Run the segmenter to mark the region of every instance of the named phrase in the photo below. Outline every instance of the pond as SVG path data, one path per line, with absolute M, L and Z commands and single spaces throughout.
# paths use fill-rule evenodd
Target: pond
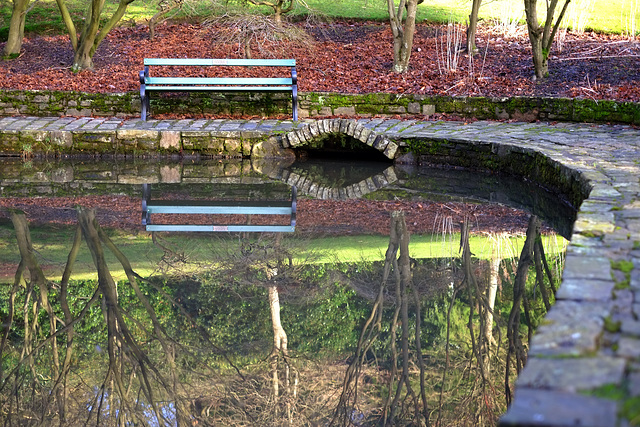
M 553 301 L 576 211 L 559 196 L 519 179 L 470 171 L 347 159 L 318 160 L 310 158 L 286 163 L 247 160 L 174 162 L 146 159 L 131 161 L 3 161 L 0 176 L 0 315 L 2 319 L 0 404 L 5 421 L 19 425 L 321 425 L 495 425 L 509 402 L 515 379 L 525 360 L 529 338 Z M 201 232 L 147 231 L 149 224 L 215 225 L 217 231 L 233 225 L 268 230 L 274 225 L 292 228 L 284 232 Z M 244 211 L 201 213 L 221 205 L 263 207 L 268 204 L 289 208 L 276 216 Z M 157 203 L 189 210 L 189 214 L 154 213 L 143 226 L 143 208 Z M 144 186 L 152 193 L 143 205 Z

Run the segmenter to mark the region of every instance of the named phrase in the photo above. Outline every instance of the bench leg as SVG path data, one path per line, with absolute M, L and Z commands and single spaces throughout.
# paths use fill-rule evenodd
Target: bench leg
M 297 85 L 292 86 L 292 104 L 293 116 L 293 120 L 296 121 L 298 120 L 298 110 L 297 89 Z
M 141 105 L 141 119 L 142 121 L 146 121 L 147 116 L 149 109 L 149 95 L 146 91 L 144 84 L 142 84 L 140 89 Z

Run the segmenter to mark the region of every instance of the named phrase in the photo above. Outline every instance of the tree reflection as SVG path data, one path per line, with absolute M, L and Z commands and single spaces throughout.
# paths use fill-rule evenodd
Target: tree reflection
M 152 236 L 163 254 L 159 276 L 143 279 L 97 222 L 91 209 L 78 208 L 78 223 L 61 280 L 49 282 L 39 265 L 25 216 L 16 210 L 11 213 L 21 258 L 13 284 L 3 289 L 0 382 L 0 414 L 7 425 L 239 425 L 494 425 L 510 398 L 513 378 L 526 360 L 527 341 L 538 320 L 553 302 L 556 278 L 543 248 L 538 219 L 532 216 L 521 256 L 497 248 L 508 240 L 493 235 L 495 260 L 479 261 L 468 241 L 473 224 L 461 223 L 460 256 L 431 260 L 410 258 L 408 233 L 402 212 L 393 212 L 387 252 L 382 262 L 317 262 L 312 251 L 307 259 L 296 259 L 291 240 L 275 235 L 233 235 L 211 239 L 210 257 L 191 268 L 194 262 L 175 242 Z M 72 280 L 75 259 L 85 246 L 91 252 L 98 281 Z M 105 259 L 111 253 L 127 276 L 126 281 L 116 282 Z M 443 240 L 451 241 L 453 225 L 450 219 L 442 218 Z

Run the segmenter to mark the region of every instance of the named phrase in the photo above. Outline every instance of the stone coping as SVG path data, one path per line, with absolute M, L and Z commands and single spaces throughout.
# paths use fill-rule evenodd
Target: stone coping
M 359 140 L 367 143 L 372 133 L 379 144 L 394 144 L 400 149 L 391 157 L 409 162 L 413 156 L 406 154 L 408 148 L 419 151 L 425 160 L 509 171 L 574 193 L 574 202 L 582 200 L 567 251 L 562 283 L 556 296 L 557 300 L 530 343 L 529 361 L 517 380 L 514 402 L 501 420 L 501 425 L 540 426 L 628 426 L 627 418 L 640 411 L 640 223 L 640 130 L 627 126 L 571 124 L 482 122 L 469 123 L 390 120 L 386 119 L 343 120 L 328 122 L 309 120 L 298 122 L 219 120 L 218 125 L 226 131 L 279 132 L 282 150 L 297 137 L 314 137 L 312 130 L 324 129 L 325 133 L 360 133 Z M 145 126 L 163 132 L 178 131 L 175 126 L 206 126 L 208 121 L 168 122 L 147 122 L 115 120 L 114 131 Z M 0 119 L 0 139 L 13 134 L 43 118 L 19 119 Z M 50 120 L 68 126 L 75 126 L 78 122 L 69 118 Z M 100 126 L 107 123 L 94 119 L 77 119 Z

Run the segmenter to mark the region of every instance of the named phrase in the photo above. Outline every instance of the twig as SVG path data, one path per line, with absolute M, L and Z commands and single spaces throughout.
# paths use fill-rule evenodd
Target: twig
M 640 55 L 608 55 L 604 56 L 586 56 L 582 57 L 562 58 L 556 59 L 556 61 L 560 62 L 562 61 L 581 60 L 602 59 L 621 58 L 639 58 L 640 56 Z

